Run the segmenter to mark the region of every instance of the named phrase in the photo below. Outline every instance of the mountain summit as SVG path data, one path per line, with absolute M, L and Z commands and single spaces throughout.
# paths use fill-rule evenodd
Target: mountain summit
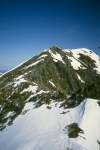
M 4 149 L 6 150 L 11 149 L 22 149 L 27 150 L 29 145 L 29 149 L 44 150 L 95 150 L 99 150 L 100 142 L 100 128 L 99 130 L 100 122 L 100 57 L 91 50 L 85 48 L 75 49 L 65 49 L 54 46 L 45 50 L 40 54 L 33 57 L 29 60 L 8 72 L 0 76 L 0 124 L 1 136 L 3 133 L 4 141 L 8 138 L 6 137 L 11 133 L 13 138 L 14 136 L 12 132 L 18 131 L 15 136 L 19 137 L 18 141 L 12 141 L 13 145 L 8 142 Z M 4 134 L 6 127 L 8 130 L 8 132 Z M 2 146 L 2 139 L 0 142 Z M 17 142 L 19 144 L 15 147 Z M 23 145 L 19 142 L 22 141 Z M 95 127 L 97 131 L 95 133 Z M 25 138 L 25 144 L 23 138 Z M 3 138 L 0 136 L 1 139 Z M 29 136 L 29 138 L 26 137 Z

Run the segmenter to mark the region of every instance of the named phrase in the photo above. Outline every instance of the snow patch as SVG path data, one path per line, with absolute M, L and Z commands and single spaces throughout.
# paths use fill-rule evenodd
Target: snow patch
M 83 83 L 84 83 L 86 82 L 82 80 L 79 74 L 77 74 L 78 79 Z
M 71 59 L 71 65 L 75 70 L 79 70 L 79 68 L 85 69 L 84 68 L 80 62 L 74 58 L 69 56 L 67 56 L 70 61 Z
M 56 87 L 54 83 L 50 80 L 49 79 L 49 83 L 54 87 Z
M 36 85 L 29 85 L 29 87 L 24 89 L 21 93 L 21 94 L 25 92 L 29 92 L 36 93 L 38 89 L 38 86 Z
M 96 70 L 99 75 L 100 73 L 100 58 L 97 54 L 90 50 L 85 48 L 80 48 L 82 49 L 72 49 L 71 52 L 72 52 L 74 57 L 77 59 L 79 59 L 81 53 L 82 54 L 86 56 L 90 56 L 89 57 L 96 62 L 94 62 L 96 66 L 94 69 L 95 70 Z
M 45 93 L 49 93 L 49 91 L 47 91 L 41 90 L 37 92 L 32 94 L 28 97 L 26 101 L 28 102 L 30 99 L 38 95 L 44 94 Z
M 6 118 L 8 118 L 14 115 L 15 113 L 13 110 L 11 113 L 11 110 L 8 114 L 7 112 Z
M 44 58 L 48 56 L 47 54 L 42 54 L 44 55 L 41 55 L 38 59 Z
M 31 64 L 24 68 L 27 69 L 36 65 L 45 60 L 43 59 L 41 59 Z
M 60 54 L 56 52 L 55 51 L 55 55 L 49 48 L 49 53 L 50 53 L 54 61 L 57 62 L 59 61 L 63 63 L 64 65 L 65 63 L 62 58 Z
M 28 81 L 24 79 L 24 75 L 21 75 L 19 76 L 18 77 L 14 79 L 14 87 L 16 87 L 20 85 L 22 83 L 24 83 Z

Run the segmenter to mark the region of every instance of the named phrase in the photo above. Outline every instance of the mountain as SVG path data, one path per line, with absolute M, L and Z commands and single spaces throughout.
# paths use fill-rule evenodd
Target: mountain
M 100 144 L 100 128 L 99 130 L 100 122 L 100 57 L 92 51 L 88 49 L 84 48 L 76 49 L 63 49 L 55 46 L 45 50 L 40 54 L 31 58 L 31 59 L 8 72 L 3 74 L 0 78 L 0 131 L 1 129 L 0 140 L 1 150 L 19 149 L 42 150 L 94 150 L 99 150 Z M 9 134 L 12 138 L 12 142 L 8 142 Z M 6 144 L 4 147 L 4 142 Z

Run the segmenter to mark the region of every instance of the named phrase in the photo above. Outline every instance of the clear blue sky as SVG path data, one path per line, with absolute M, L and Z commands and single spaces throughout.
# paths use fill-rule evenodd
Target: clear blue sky
M 21 62 L 28 59 L 34 55 L 38 53 L 43 49 L 49 47 L 53 45 L 57 45 L 66 48 L 77 48 L 84 47 L 89 48 L 95 50 L 100 55 L 100 50 L 96 49 L 100 44 L 100 4 L 99 0 L 0 0 L 0 69 L 9 69 L 15 66 Z

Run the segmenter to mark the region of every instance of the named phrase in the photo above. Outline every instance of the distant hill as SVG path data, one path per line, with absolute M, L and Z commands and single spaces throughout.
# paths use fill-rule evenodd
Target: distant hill
M 0 73 L 0 77 L 2 75 L 1 71 Z

